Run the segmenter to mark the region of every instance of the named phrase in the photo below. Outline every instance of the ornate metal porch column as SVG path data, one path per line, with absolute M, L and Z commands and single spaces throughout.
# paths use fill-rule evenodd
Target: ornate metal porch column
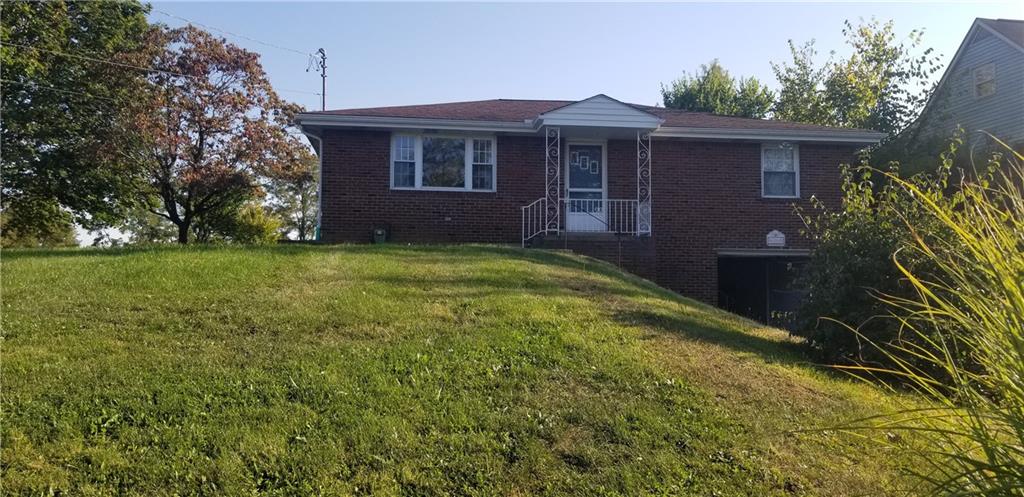
M 546 179 L 546 189 L 545 193 L 546 203 L 545 227 L 549 231 L 558 231 L 560 218 L 560 173 L 561 169 L 560 156 L 560 127 L 547 127 L 545 132 L 546 138 L 546 163 L 545 167 Z
M 650 235 L 652 226 L 651 191 L 651 141 L 649 133 L 644 131 L 637 131 L 637 138 L 637 231 L 638 235 Z

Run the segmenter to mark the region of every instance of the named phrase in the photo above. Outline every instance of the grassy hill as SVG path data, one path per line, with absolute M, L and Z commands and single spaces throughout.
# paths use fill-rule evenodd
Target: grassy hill
M 285 246 L 268 248 L 163 249 L 126 251 L 3 252 L 2 266 L 2 493 L 6 495 L 213 495 L 454 495 L 884 495 L 902 486 L 895 456 L 848 435 L 830 431 L 791 433 L 792 429 L 819 427 L 884 410 L 894 400 L 866 385 L 843 379 L 811 366 L 785 334 L 680 297 L 596 261 L 569 255 L 480 246 L 440 247 L 362 246 L 328 247 Z

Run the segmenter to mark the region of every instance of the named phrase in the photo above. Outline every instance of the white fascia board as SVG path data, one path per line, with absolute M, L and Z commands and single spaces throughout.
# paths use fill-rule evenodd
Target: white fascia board
M 696 128 L 662 127 L 650 133 L 653 138 L 675 138 L 716 139 L 769 141 L 819 142 L 846 143 L 870 145 L 878 143 L 885 137 L 884 133 L 875 132 L 849 131 L 809 131 L 787 130 L 761 130 L 714 128 Z
M 318 114 L 299 114 L 295 121 L 303 126 L 320 126 L 355 127 L 397 129 L 424 129 L 466 131 L 511 132 L 535 133 L 538 129 L 529 122 L 518 123 L 501 121 L 457 120 L 447 119 L 401 118 L 391 117 L 323 115 Z
M 539 119 L 544 125 L 551 126 L 570 126 L 614 128 L 641 129 L 657 129 L 661 124 L 662 120 L 652 119 L 647 119 L 631 121 L 620 121 L 598 118 L 584 120 L 584 119 L 549 117 Z
M 460 131 L 501 132 L 535 134 L 542 125 L 556 125 L 541 119 L 519 122 L 440 119 L 383 117 L 373 116 L 350 116 L 311 114 L 299 114 L 295 121 L 301 126 L 348 127 L 391 129 L 422 129 Z M 757 130 L 718 128 L 696 128 L 658 127 L 656 123 L 645 124 L 636 123 L 638 128 L 654 129 L 650 135 L 655 138 L 669 137 L 676 138 L 749 140 L 765 141 L 832 142 L 862 144 L 868 145 L 878 143 L 886 135 L 875 132 L 825 131 Z M 595 124 L 599 127 L 619 127 L 607 123 Z M 560 125 L 570 125 L 567 121 Z M 577 121 L 571 125 L 580 125 Z

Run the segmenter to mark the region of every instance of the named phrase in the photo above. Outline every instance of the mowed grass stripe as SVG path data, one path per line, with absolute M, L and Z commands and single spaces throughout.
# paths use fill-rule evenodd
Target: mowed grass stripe
M 599 262 L 569 255 L 484 246 L 389 247 L 377 246 L 164 249 L 101 251 L 4 252 L 3 263 L 3 490 L 5 494 L 130 495 L 880 495 L 899 487 L 898 464 L 857 440 L 834 433 L 786 434 L 787 430 L 883 409 L 893 399 L 810 366 L 784 334 L 677 296 Z

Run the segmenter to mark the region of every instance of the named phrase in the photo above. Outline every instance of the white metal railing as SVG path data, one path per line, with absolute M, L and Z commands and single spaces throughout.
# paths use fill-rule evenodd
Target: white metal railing
M 638 235 L 638 201 L 634 199 L 582 199 L 564 198 L 559 200 L 564 204 L 562 226 L 567 232 L 613 233 L 627 235 Z
M 526 242 L 535 237 L 548 231 L 547 220 L 547 209 L 548 205 L 547 198 L 542 198 L 522 207 L 522 246 L 525 247 Z
M 584 199 L 560 198 L 558 203 L 563 206 L 559 210 L 557 223 L 547 221 L 549 203 L 547 198 L 541 198 L 521 208 L 522 214 L 522 244 L 524 248 L 528 241 L 538 236 L 551 232 L 607 233 L 636 236 L 648 233 L 643 229 L 640 217 L 639 201 L 635 199 Z

